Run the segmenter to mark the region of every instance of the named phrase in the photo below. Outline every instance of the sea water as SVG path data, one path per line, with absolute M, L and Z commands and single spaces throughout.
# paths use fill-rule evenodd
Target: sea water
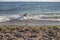
M 46 20 L 44 19 L 49 20 L 56 20 L 60 21 L 60 2 L 0 2 L 0 22 L 3 22 L 8 21 L 14 19 L 19 19 L 20 21 L 21 16 L 26 13 L 28 14 L 30 19 L 39 20 Z M 22 17 L 23 20 L 27 18 L 26 17 Z

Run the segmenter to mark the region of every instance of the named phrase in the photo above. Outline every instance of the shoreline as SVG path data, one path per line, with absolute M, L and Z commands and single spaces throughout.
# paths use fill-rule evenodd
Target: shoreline
M 12 20 L 10 21 L 4 22 L 0 22 L 0 25 L 19 25 L 23 26 L 21 25 L 26 26 L 24 25 L 31 26 L 36 26 L 34 25 L 41 26 L 45 26 L 43 25 L 52 26 L 59 26 L 60 25 L 60 21 L 56 21 L 46 20 Z

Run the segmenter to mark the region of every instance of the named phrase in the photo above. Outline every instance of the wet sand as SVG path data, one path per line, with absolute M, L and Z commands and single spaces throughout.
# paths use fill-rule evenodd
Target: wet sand
M 50 26 L 48 25 L 55 26 L 60 25 L 60 21 L 56 21 L 46 20 L 22 20 L 24 21 L 20 20 L 10 20 L 12 21 L 4 22 L 0 22 L 0 25 L 20 25 L 25 26 L 23 25 L 33 26 L 37 25 L 38 26 L 47 25 Z

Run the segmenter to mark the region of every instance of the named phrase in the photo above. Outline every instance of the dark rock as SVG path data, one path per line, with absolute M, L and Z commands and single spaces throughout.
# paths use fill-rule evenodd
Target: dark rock
M 28 37 L 32 38 L 36 38 L 37 36 L 38 35 L 34 35 L 34 34 Z
M 14 38 L 9 38 L 6 40 L 17 40 Z
M 17 33 L 16 32 L 14 36 L 19 37 L 17 38 L 22 37 L 22 35 Z
M 24 29 L 25 31 L 29 31 L 29 29 Z
M 19 30 L 19 32 L 26 32 L 23 30 Z

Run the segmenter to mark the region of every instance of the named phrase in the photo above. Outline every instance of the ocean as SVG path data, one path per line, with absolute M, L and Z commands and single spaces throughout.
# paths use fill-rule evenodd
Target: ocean
M 0 22 L 4 22 L 9 21 L 14 19 L 23 20 L 27 19 L 34 20 L 49 20 L 56 21 L 60 21 L 60 2 L 0 2 Z M 20 17 L 25 14 L 26 13 L 27 13 L 29 17 L 29 18 L 22 16 L 24 17 Z M 58 22 L 57 24 L 59 24 Z M 45 21 L 45 23 L 46 23 L 46 22 Z M 50 24 L 51 24 L 51 23 L 50 22 Z
M 32 12 L 32 14 L 39 13 L 37 14 L 44 13 L 60 13 L 60 2 L 0 2 L 0 14 L 2 15 L 7 14 L 11 14 L 9 15 L 14 14 L 21 14 L 27 12 L 31 14 Z

